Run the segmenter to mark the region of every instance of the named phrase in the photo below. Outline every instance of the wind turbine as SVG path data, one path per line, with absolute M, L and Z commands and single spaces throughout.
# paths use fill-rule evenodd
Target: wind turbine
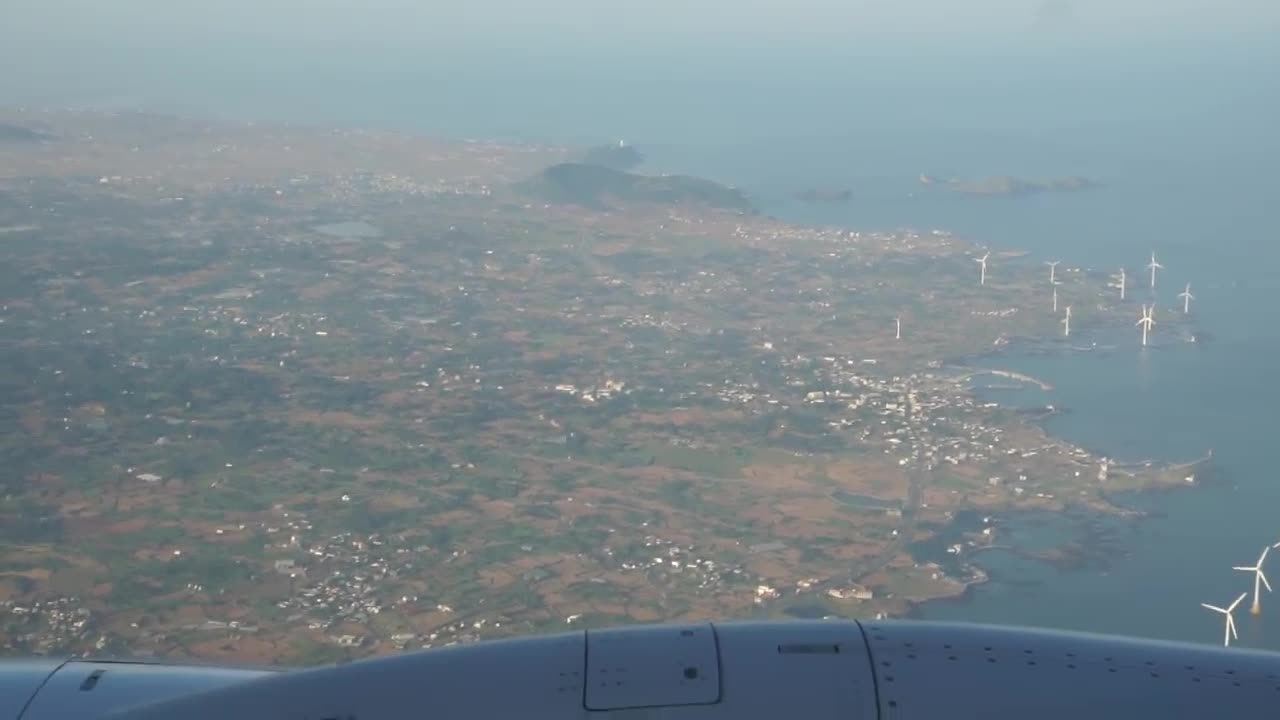
M 1156 270 L 1165 268 L 1157 261 L 1153 250 L 1151 257 L 1151 261 L 1147 266 L 1150 271 L 1150 280 L 1151 288 L 1154 289 L 1156 281 Z
M 1070 331 L 1071 310 L 1071 306 L 1067 305 L 1065 309 L 1065 316 L 1062 321 L 1064 325 L 1064 335 L 1069 337 Z
M 895 320 L 896 327 L 895 334 L 895 339 L 900 341 L 901 337 L 901 321 L 899 316 Z
M 980 263 L 981 267 L 980 281 L 980 285 L 985 286 L 985 277 L 987 266 L 987 261 L 991 252 L 987 251 L 981 258 L 975 258 L 976 261 Z
M 1055 276 L 1056 266 L 1062 261 L 1047 261 L 1044 263 L 1050 267 L 1050 283 L 1053 284 L 1056 282 L 1056 274 Z
M 1148 343 L 1148 336 L 1151 326 L 1155 324 L 1153 317 L 1154 305 L 1149 307 L 1143 304 L 1143 316 L 1136 324 L 1142 326 L 1142 345 L 1145 347 Z
M 1224 646 L 1229 646 L 1232 638 L 1238 639 L 1232 613 L 1236 608 L 1244 599 L 1248 593 L 1241 593 L 1231 605 L 1225 609 L 1217 606 L 1201 603 L 1202 607 L 1224 614 L 1226 617 L 1224 633 Z
M 1056 285 L 1052 288 L 1052 293 L 1053 311 L 1056 313 L 1058 310 L 1058 295 Z
M 1127 285 L 1125 269 L 1120 267 L 1120 273 L 1119 277 L 1120 281 L 1120 298 L 1122 301 L 1125 299 L 1126 291 L 1126 283 Z
M 1190 283 L 1187 283 L 1184 291 L 1176 296 L 1184 300 L 1184 314 L 1189 313 L 1189 303 L 1194 297 L 1190 292 Z
M 1232 570 L 1253 572 L 1255 577 L 1255 582 L 1253 594 L 1253 602 L 1251 608 L 1251 613 L 1255 615 L 1260 614 L 1260 586 L 1265 586 L 1269 592 L 1273 591 L 1263 572 L 1263 565 L 1271 546 L 1265 546 L 1255 565 L 1251 567 L 1239 566 L 1233 566 Z

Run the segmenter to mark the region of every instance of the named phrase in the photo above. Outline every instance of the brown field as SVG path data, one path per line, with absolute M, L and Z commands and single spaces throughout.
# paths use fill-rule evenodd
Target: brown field
M 382 427 L 389 419 L 383 416 L 365 416 L 346 411 L 335 410 L 331 411 L 293 410 L 286 417 L 293 422 L 361 430 L 372 430 Z
M 299 299 L 307 301 L 318 301 L 326 298 L 345 289 L 345 285 L 337 280 L 329 280 L 306 285 L 299 290 Z
M 209 283 L 219 278 L 227 276 L 228 266 L 214 264 L 202 269 L 178 275 L 170 276 L 153 280 L 156 286 L 150 292 L 176 293 L 182 291 L 189 290 Z
M 33 438 L 38 438 L 43 435 L 46 423 L 48 419 L 42 403 L 31 403 L 22 409 L 19 416 L 19 425 Z
M 51 571 L 44 568 L 33 568 L 33 569 L 21 571 L 7 571 L 0 573 L 0 577 L 25 577 L 31 580 L 39 582 L 47 582 L 51 575 Z
M 814 469 L 814 465 L 806 464 L 793 463 L 789 464 L 760 464 L 748 465 L 742 468 L 741 475 L 748 480 L 760 485 L 766 485 L 779 488 L 804 489 L 808 487 L 810 483 L 808 479 Z
M 258 637 L 236 633 L 189 644 L 188 649 L 191 657 L 214 662 L 271 664 L 282 661 L 284 657 L 283 648 L 276 640 L 265 637 Z
M 742 412 L 732 410 L 714 411 L 702 408 L 675 408 L 665 413 L 641 412 L 633 413 L 627 417 L 638 423 L 663 426 L 672 425 L 678 427 L 703 426 L 713 427 L 716 423 L 736 421 L 742 418 Z

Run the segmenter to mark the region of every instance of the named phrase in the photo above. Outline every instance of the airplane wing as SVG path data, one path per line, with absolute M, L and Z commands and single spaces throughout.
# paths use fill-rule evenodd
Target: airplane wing
M 611 720 L 774 720 L 778 718 L 911 719 L 1012 718 L 1115 720 L 1269 716 L 1280 695 L 1280 654 L 1086 634 L 962 624 L 901 621 L 798 621 L 794 622 L 667 625 L 619 628 L 467 644 L 316 669 L 279 672 L 84 662 L 22 661 L 0 665 L 0 719 L 233 720 L 472 720 L 493 718 Z
M 269 671 L 204 666 L 112 661 L 37 659 L 0 660 L 0 720 L 35 720 L 103 717 L 115 709 L 190 695 L 276 673 Z

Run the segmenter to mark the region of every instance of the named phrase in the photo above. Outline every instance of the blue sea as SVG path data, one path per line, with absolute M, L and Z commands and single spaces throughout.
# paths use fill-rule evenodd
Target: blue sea
M 1150 516 L 1107 527 L 1106 566 L 1066 571 L 997 550 L 981 557 L 993 580 L 962 600 L 925 605 L 923 617 L 1030 624 L 1218 643 L 1222 623 L 1198 603 L 1225 604 L 1253 583 L 1229 566 L 1251 564 L 1263 546 L 1280 540 L 1279 328 L 1275 316 L 1280 304 L 1280 138 L 1280 95 L 1273 84 L 1280 53 L 1274 47 L 1222 45 L 1205 46 L 983 51 L 971 48 L 929 54 L 887 47 L 655 52 L 630 47 L 610 56 L 576 57 L 570 52 L 517 57 L 491 56 L 453 63 L 404 56 L 393 65 L 288 66 L 228 62 L 175 70 L 172 64 L 78 87 L 85 105 L 146 107 L 235 118 L 398 128 L 439 135 L 582 144 L 623 139 L 647 152 L 649 170 L 701 174 L 742 187 L 768 212 L 793 221 L 865 228 L 944 228 L 994 248 L 1027 249 L 1038 259 L 1109 270 L 1125 265 L 1135 280 L 1153 249 L 1166 267 L 1157 283 L 1158 314 L 1172 313 L 1184 282 L 1192 283 L 1194 323 L 1205 339 L 1192 345 L 1155 332 L 1151 348 L 1139 348 L 1137 333 L 1105 338 L 1115 348 L 1091 353 L 1008 354 L 990 362 L 1049 381 L 1055 389 L 999 394 L 1001 402 L 1051 403 L 1068 411 L 1047 421 L 1051 432 L 1117 459 L 1187 460 L 1213 449 L 1222 482 L 1137 500 Z M 921 173 L 948 176 L 1090 177 L 1105 184 L 1099 190 L 1015 198 L 978 198 L 922 191 L 915 179 Z M 1239 612 L 1240 645 L 1280 649 L 1279 594 L 1265 597 L 1260 618 Z M 1032 547 L 1073 531 L 1045 518 L 1007 518 L 1006 541 Z M 788 198 L 812 186 L 850 188 L 853 202 L 807 206 Z M 48 101 L 49 92 L 31 87 L 0 87 L 14 100 Z M 199 87 L 183 82 L 189 71 L 204 79 Z M 1133 313 L 1148 294 L 1135 287 Z M 1279 552 L 1272 580 L 1280 584 Z

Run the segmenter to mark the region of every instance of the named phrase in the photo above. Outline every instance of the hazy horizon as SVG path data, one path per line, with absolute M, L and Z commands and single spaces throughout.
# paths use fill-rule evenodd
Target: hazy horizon
M 514 35 L 574 43 L 595 39 L 644 43 L 658 37 L 724 41 L 738 35 L 780 44 L 804 38 L 862 38 L 898 34 L 1002 41 L 1032 32 L 1035 42 L 1047 39 L 1092 39 L 1112 35 L 1127 43 L 1161 37 L 1253 34 L 1280 25 L 1280 6 L 1260 0 L 1225 0 L 1212 4 L 1199 0 L 1132 0 L 1121 4 L 1104 0 L 972 0 L 964 4 L 940 0 L 909 0 L 892 4 L 874 0 L 796 0 L 783 4 L 761 0 L 646 1 L 550 0 L 536 4 L 512 0 L 474 0 L 448 3 L 405 0 L 232 0 L 204 5 L 146 0 L 124 0 L 106 5 L 88 0 L 19 0 L 7 9 L 6 30 L 0 30 L 0 45 L 55 47 L 61 39 L 96 38 L 101 44 L 141 44 L 213 39 L 219 33 L 229 38 L 270 40 L 282 45 L 335 44 L 348 48 L 370 43 L 379 48 L 406 42 L 415 45 L 426 42 L 473 47 Z M 127 37 L 106 37 L 111 32 L 129 33 Z
M 1048 57 L 1096 59 L 1096 53 L 1117 53 L 1141 65 L 1141 55 L 1160 50 L 1246 56 L 1271 47 L 1270 37 L 1280 26 L 1280 5 L 1259 0 L 1229 0 L 1211 5 L 1201 0 L 1144 0 L 1119 4 L 1102 0 L 976 0 L 962 5 L 944 0 L 886 3 L 873 0 L 797 0 L 784 4 L 756 0 L 687 2 L 660 0 L 603 3 L 592 0 L 551 0 L 537 4 L 508 0 L 476 0 L 452 3 L 375 0 L 359 3 L 337 0 L 234 0 L 205 5 L 134 0 L 103 4 L 86 0 L 17 0 L 8 4 L 0 34 L 0 59 L 15 70 L 0 80 L 0 102 L 17 100 L 20 89 L 69 82 L 92 86 L 166 70 L 174 73 L 211 64 L 266 73 L 288 70 L 382 69 L 435 65 L 465 71 L 470 65 L 559 58 L 636 58 L 666 51 L 714 61 L 718 54 L 746 52 L 778 61 L 801 50 L 807 56 L 977 59 L 1011 55 L 1024 63 Z

